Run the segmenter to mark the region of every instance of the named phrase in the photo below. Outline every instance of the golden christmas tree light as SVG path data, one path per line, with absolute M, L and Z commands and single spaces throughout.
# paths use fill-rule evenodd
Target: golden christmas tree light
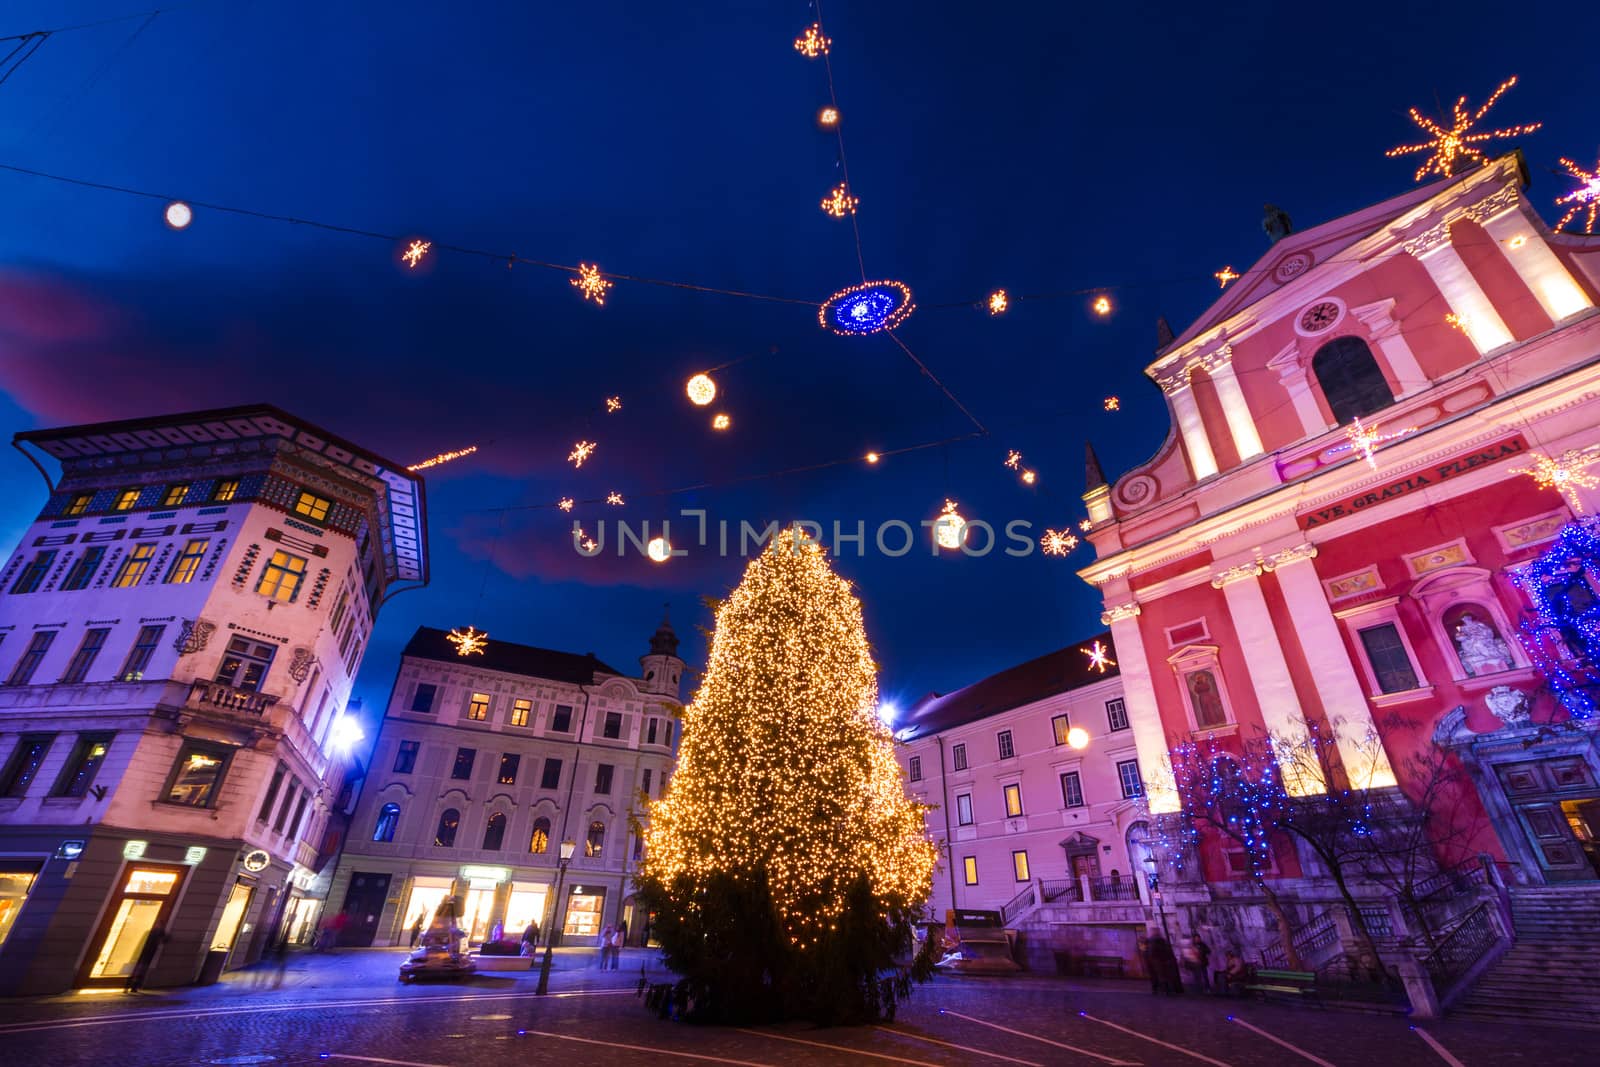
M 1005 289 L 997 289 L 988 296 L 988 310 L 991 315 L 998 315 L 1008 310 L 1009 298 Z
M 599 306 L 604 306 L 607 291 L 615 285 L 602 276 L 597 265 L 580 263 L 577 277 L 569 279 L 569 284 L 579 289 L 585 301 L 592 300 Z
M 1116 662 L 1110 658 L 1109 651 L 1100 640 L 1096 640 L 1091 647 L 1080 650 L 1089 658 L 1088 666 L 1102 674 L 1106 672 L 1109 667 L 1116 666 Z
M 1529 474 L 1540 488 L 1552 488 L 1558 491 L 1568 503 L 1575 514 L 1581 515 L 1586 513 L 1578 490 L 1600 487 L 1600 479 L 1588 472 L 1587 467 L 1595 462 L 1594 449 L 1568 450 L 1556 459 L 1544 454 L 1536 454 L 1533 458 L 1534 466 L 1515 469 L 1514 473 Z
M 1238 279 L 1241 275 L 1233 270 L 1230 264 L 1218 272 L 1214 272 L 1214 276 L 1219 282 L 1219 288 L 1225 288 L 1234 280 Z
M 414 269 L 429 251 L 431 247 L 431 242 L 413 240 L 401 257 L 408 267 Z
M 622 402 L 619 396 L 610 396 L 605 398 L 604 403 L 605 409 L 607 413 L 613 413 L 622 409 Z
M 619 492 L 613 491 L 607 494 L 606 501 L 607 505 L 620 506 L 624 505 L 624 498 Z
M 887 916 L 919 907 L 927 897 L 939 853 L 926 834 L 925 809 L 908 796 L 889 730 L 878 717 L 876 669 L 863 624 L 861 605 L 846 582 L 832 571 L 823 547 L 792 530 L 780 532 L 750 564 L 737 588 L 716 609 L 710 649 L 701 684 L 684 711 L 678 765 L 663 796 L 649 804 L 645 847 L 637 881 L 675 909 L 694 910 L 707 883 L 722 876 L 762 880 L 784 937 L 794 946 L 813 947 L 847 914 L 849 888 L 864 876 L 875 911 Z
M 1430 136 L 1429 140 L 1417 144 L 1397 146 L 1385 153 L 1390 158 L 1426 151 L 1428 156 L 1415 173 L 1414 180 L 1419 181 L 1431 173 L 1444 177 L 1453 176 L 1459 160 L 1464 158 L 1479 163 L 1487 162 L 1487 156 L 1476 146 L 1490 140 L 1520 136 L 1538 130 L 1543 123 L 1524 124 L 1503 129 L 1469 133 L 1495 105 L 1503 94 L 1516 84 L 1517 78 L 1513 76 L 1501 84 L 1482 107 L 1470 115 L 1465 110 L 1466 96 L 1461 96 L 1455 103 L 1448 128 L 1437 121 L 1422 115 L 1415 107 L 1410 108 L 1409 115 L 1416 125 Z
M 1093 301 L 1092 308 L 1095 313 L 1102 316 L 1109 315 L 1112 309 L 1112 304 L 1107 296 L 1101 295 Z
M 847 215 L 854 214 L 859 203 L 859 198 L 850 195 L 846 184 L 842 182 L 832 189 L 829 195 L 821 200 L 820 205 L 822 210 L 831 217 L 842 218 Z
M 1572 160 L 1562 157 L 1559 161 L 1580 184 L 1576 190 L 1554 201 L 1558 206 L 1570 204 L 1569 208 L 1554 228 L 1561 231 L 1580 211 L 1585 214 L 1584 234 L 1593 235 L 1598 211 L 1600 208 L 1600 160 L 1593 171 L 1583 170 Z
M 407 467 L 408 471 L 417 472 L 432 468 L 478 452 L 478 446 L 473 445 L 463 449 L 439 453 L 428 459 Z
M 482 654 L 487 644 L 488 632 L 477 632 L 471 625 L 464 630 L 452 629 L 447 636 L 446 640 L 455 646 L 458 655 L 463 657 L 473 654 Z
M 699 406 L 706 406 L 714 400 L 717 394 L 717 386 L 709 374 L 699 373 L 688 379 L 686 386 L 686 394 L 693 404 Z
M 597 447 L 595 442 L 581 440 L 574 445 L 566 460 L 574 464 L 575 468 L 581 468 L 583 464 L 594 452 Z
M 564 512 L 570 512 L 574 506 L 574 500 L 570 497 L 563 497 L 558 500 L 557 504 L 558 508 Z
M 809 59 L 813 59 L 830 52 L 831 40 L 823 35 L 819 23 L 814 23 L 800 34 L 793 42 L 795 51 Z

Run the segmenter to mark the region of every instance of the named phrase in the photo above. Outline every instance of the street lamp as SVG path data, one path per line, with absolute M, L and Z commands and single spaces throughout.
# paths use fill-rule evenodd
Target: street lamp
M 1157 862 L 1154 856 L 1147 854 L 1143 861 L 1148 870 L 1147 881 L 1151 895 L 1157 906 L 1164 936 L 1170 942 L 1171 938 L 1164 909 L 1164 904 L 1162 895 L 1159 885 L 1157 870 Z
M 576 848 L 575 841 L 565 840 L 559 844 L 559 854 L 558 875 L 555 886 L 545 932 L 546 940 L 546 950 L 542 961 L 536 995 L 545 995 L 547 991 L 553 951 L 554 923 L 565 873 Z

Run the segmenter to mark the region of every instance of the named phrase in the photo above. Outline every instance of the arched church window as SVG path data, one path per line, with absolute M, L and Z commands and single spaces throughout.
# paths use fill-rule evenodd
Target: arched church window
M 1484 606 L 1474 603 L 1464 603 L 1453 606 L 1444 613 L 1441 621 L 1450 638 L 1460 664 L 1468 676 L 1477 676 L 1511 669 L 1515 664 L 1511 650 L 1496 627 L 1493 616 Z
M 399 805 L 391 802 L 384 805 L 380 811 L 372 837 L 373 842 L 392 842 L 397 829 L 398 822 L 401 812 Z
M 547 818 L 541 817 L 535 821 L 531 835 L 529 852 L 535 854 L 544 854 L 548 849 L 551 821 Z
M 589 828 L 585 844 L 585 856 L 590 857 L 599 857 L 602 853 L 606 830 L 604 823 L 597 820 L 592 822 Z
M 1359 417 L 1365 417 L 1392 405 L 1395 399 L 1380 367 L 1366 343 L 1358 337 L 1347 336 L 1332 340 L 1318 349 L 1312 360 L 1312 370 L 1338 425 L 1344 425 Z
M 436 831 L 435 846 L 445 848 L 453 847 L 460 822 L 460 812 L 454 808 L 447 808 L 441 814 Z
M 502 812 L 495 812 L 489 818 L 485 827 L 482 848 L 489 851 L 498 851 L 502 846 L 507 824 L 507 816 Z

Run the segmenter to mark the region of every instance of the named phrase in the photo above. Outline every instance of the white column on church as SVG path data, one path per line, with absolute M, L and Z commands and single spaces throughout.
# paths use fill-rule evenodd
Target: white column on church
M 1260 586 L 1261 565 L 1251 562 L 1223 571 L 1211 580 L 1213 587 L 1222 589 L 1247 662 L 1249 676 L 1283 779 L 1291 794 L 1301 796 L 1326 792 L 1318 762 L 1304 744 L 1308 734 L 1307 723 Z
M 1514 200 L 1512 206 L 1482 222 L 1483 227 L 1495 240 L 1519 276 L 1529 288 L 1554 323 L 1593 306 L 1590 299 L 1535 227 L 1516 210 Z
M 1312 393 L 1307 369 L 1296 363 L 1284 367 L 1280 372 L 1280 383 L 1289 396 L 1305 436 L 1312 437 L 1319 435 L 1329 428 L 1328 422 L 1318 406 Z
M 1175 417 L 1190 463 L 1192 475 L 1197 482 L 1218 472 L 1218 468 L 1192 388 L 1186 378 L 1162 385 L 1173 405 Z
M 1459 318 L 1466 334 L 1481 356 L 1512 341 L 1513 337 L 1488 297 L 1450 242 L 1448 223 L 1442 223 L 1431 231 L 1405 243 L 1405 249 L 1423 265 L 1453 311 Z
M 1349 782 L 1353 788 L 1376 788 L 1396 785 L 1396 779 L 1378 733 L 1367 698 L 1311 560 L 1317 554 L 1315 545 L 1303 544 L 1268 557 L 1265 564 L 1275 572 L 1286 601 L 1294 629 L 1319 692 Z
M 1101 618 L 1111 629 L 1130 727 L 1134 739 L 1148 806 L 1153 814 L 1175 813 L 1181 810 L 1181 802 L 1170 762 L 1166 737 L 1138 622 L 1139 604 L 1132 602 L 1125 605 L 1108 608 Z
M 1241 461 L 1261 454 L 1264 450 L 1236 374 L 1231 364 L 1231 346 L 1223 346 L 1222 358 L 1207 365 L 1209 376 L 1217 391 L 1235 448 Z

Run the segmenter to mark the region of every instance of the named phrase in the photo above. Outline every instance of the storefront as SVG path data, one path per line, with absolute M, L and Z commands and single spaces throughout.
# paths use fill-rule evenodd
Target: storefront
M 606 887 L 590 885 L 574 885 L 570 888 L 565 914 L 565 919 L 562 932 L 565 938 L 578 937 L 598 937 L 604 923 Z
M 22 910 L 39 872 L 42 860 L 14 860 L 0 859 L 0 947 L 4 946 L 6 939 Z
M 403 918 L 400 935 L 409 943 L 411 931 L 419 921 L 426 928 L 440 904 L 448 897 L 454 880 L 449 877 L 417 876 L 413 879 L 409 895 L 402 912 Z
M 547 921 L 546 908 L 549 898 L 549 886 L 541 883 L 513 881 L 506 911 L 505 926 L 506 937 L 519 940 L 530 922 L 537 923 L 543 935 L 543 928 Z
M 236 944 L 255 892 L 254 883 L 241 879 L 232 886 L 210 946 L 211 952 L 226 952 L 230 955 L 224 966 L 236 966 L 242 963 L 233 959 L 233 950 Z
M 170 919 L 187 868 L 183 866 L 134 862 L 125 867 L 118 892 L 93 940 L 80 981 L 84 986 L 124 983 L 132 973 L 149 935 L 159 928 L 164 931 Z

